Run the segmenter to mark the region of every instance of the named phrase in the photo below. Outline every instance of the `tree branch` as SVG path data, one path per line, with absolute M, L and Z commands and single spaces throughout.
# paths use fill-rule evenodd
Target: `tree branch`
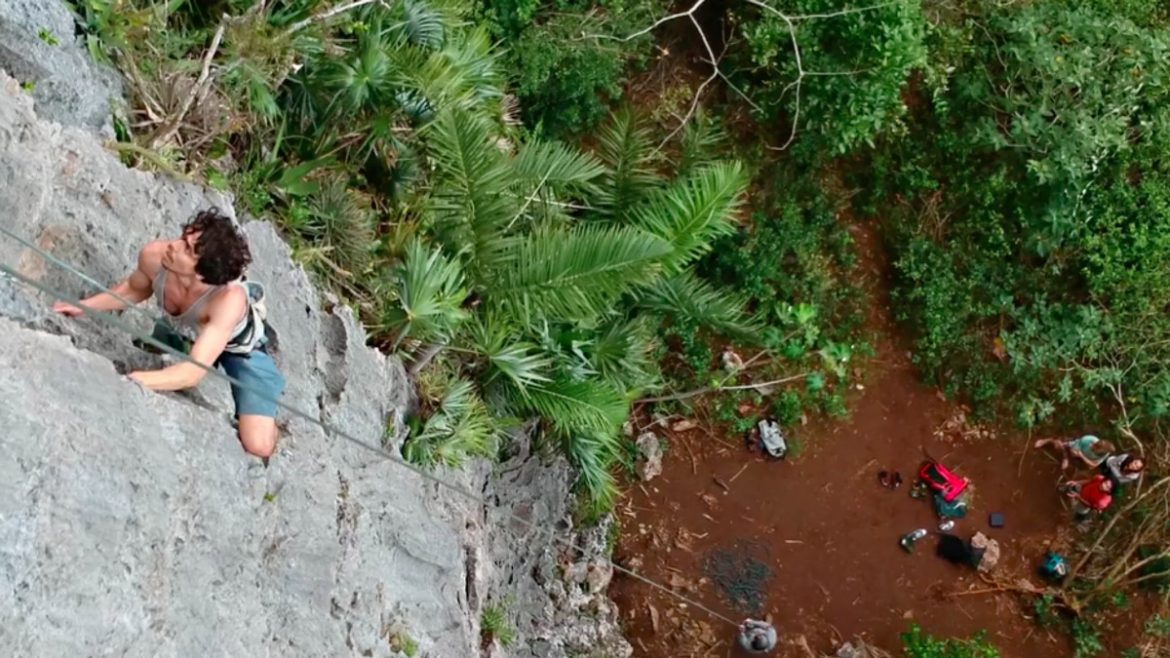
M 797 15 L 786 14 L 760 0 L 745 0 L 750 4 L 775 15 L 785 22 L 789 35 L 798 73 L 797 79 L 787 86 L 781 96 L 791 88 L 796 90 L 795 107 L 790 134 L 784 144 L 778 147 L 766 145 L 771 150 L 786 150 L 795 139 L 801 111 L 801 91 L 803 79 L 808 76 L 854 75 L 865 71 L 833 72 L 810 72 L 804 70 L 800 48 L 796 34 L 796 23 L 801 21 L 832 18 L 871 11 L 898 4 L 898 2 L 888 2 L 860 7 L 842 9 L 834 12 Z M 606 39 L 621 42 L 628 42 L 651 32 L 667 22 L 684 18 L 688 18 L 695 28 L 708 54 L 712 72 L 698 87 L 687 112 L 678 125 L 658 146 L 654 152 L 660 151 L 693 117 L 703 92 L 717 78 L 722 79 L 756 111 L 761 111 L 761 107 L 730 81 L 718 65 L 721 57 L 716 57 L 704 32 L 694 14 L 707 0 L 697 0 L 689 9 L 662 17 L 649 26 L 624 37 L 599 34 L 584 34 L 581 38 Z
M 646 404 L 659 402 L 684 400 L 710 393 L 739 390 L 758 389 L 790 382 L 807 377 L 810 373 L 805 373 L 786 377 L 765 382 L 731 386 L 703 387 L 682 393 L 656 397 L 638 399 L 635 404 Z
M 220 44 L 225 30 L 225 25 L 221 22 L 214 34 L 211 44 L 203 59 L 200 75 L 184 100 L 178 112 L 165 124 L 163 128 L 149 143 L 149 148 L 153 149 L 172 138 L 178 131 L 185 117 L 198 97 L 202 96 L 204 87 L 210 85 L 211 81 L 210 66 Z
M 311 16 L 296 23 L 289 27 L 282 35 L 286 37 L 289 36 L 314 23 L 325 21 L 337 15 L 356 8 L 379 1 L 380 0 L 356 0 L 353 2 L 337 6 L 327 11 Z

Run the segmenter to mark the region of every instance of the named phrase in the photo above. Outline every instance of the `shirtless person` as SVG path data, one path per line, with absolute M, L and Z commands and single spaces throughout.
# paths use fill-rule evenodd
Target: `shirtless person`
M 245 237 L 232 220 L 213 209 L 200 212 L 182 228 L 178 239 L 149 242 L 139 251 L 137 269 L 110 290 L 134 305 L 155 296 L 170 326 L 156 326 L 155 338 L 187 352 L 195 362 L 218 367 L 250 388 L 266 392 L 268 396 L 231 384 L 240 441 L 247 452 L 265 460 L 274 452 L 277 435 L 275 420 L 278 400 L 286 383 L 265 348 L 265 329 L 241 278 L 252 258 Z M 131 372 L 128 376 L 150 390 L 169 391 L 195 387 L 206 374 L 205 370 L 185 361 L 156 370 Z M 117 311 L 127 305 L 104 291 L 79 302 L 93 311 Z M 53 311 L 72 318 L 84 314 L 81 308 L 59 301 L 53 305 Z

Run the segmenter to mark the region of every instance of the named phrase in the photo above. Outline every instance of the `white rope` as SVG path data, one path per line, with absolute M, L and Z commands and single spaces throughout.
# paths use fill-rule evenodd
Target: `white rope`
M 490 504 L 487 500 L 464 487 L 448 482 L 429 473 L 375 444 L 364 441 L 284 402 L 267 391 L 251 386 L 214 368 L 195 361 L 188 355 L 156 339 L 151 335 L 139 333 L 112 314 L 89 309 L 73 298 L 27 277 L 4 264 L 0 264 L 0 271 L 58 300 L 66 301 L 78 307 L 86 317 L 96 319 L 166 352 L 238 387 L 258 395 L 295 415 L 319 426 L 328 434 L 341 437 L 406 469 L 426 480 L 488 508 Z M 41 256 L 54 265 L 69 272 L 156 321 L 162 320 L 144 309 L 137 307 L 94 279 L 67 262 L 54 256 L 0 224 L 0 231 Z M 678 593 L 633 570 L 620 565 L 608 557 L 601 556 L 614 570 L 663 592 L 714 617 L 737 627 L 738 623 L 702 604 Z M 587 554 L 582 547 L 569 540 L 557 536 L 554 529 L 549 529 L 549 536 L 553 541 L 582 554 Z M 508 518 L 540 533 L 539 525 L 507 510 Z

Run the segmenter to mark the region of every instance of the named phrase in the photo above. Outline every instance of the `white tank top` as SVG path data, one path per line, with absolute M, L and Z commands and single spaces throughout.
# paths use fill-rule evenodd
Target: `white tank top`
M 224 286 L 213 286 L 196 299 L 187 310 L 176 316 L 169 313 L 164 302 L 167 270 L 161 267 L 154 281 L 154 289 L 157 302 L 174 330 L 190 340 L 195 340 L 199 331 L 199 321 L 203 310 L 213 294 L 221 290 Z M 229 344 L 243 333 L 247 327 L 250 312 L 250 308 L 246 307 L 243 315 L 233 330 Z M 225 285 L 239 285 L 247 296 L 248 291 L 242 282 L 234 281 Z

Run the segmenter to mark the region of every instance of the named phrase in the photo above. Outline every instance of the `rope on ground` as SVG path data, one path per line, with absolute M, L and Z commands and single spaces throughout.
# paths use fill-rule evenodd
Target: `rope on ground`
M 199 362 L 148 334 L 138 332 L 111 314 L 93 310 L 81 305 L 80 301 L 51 288 L 20 273 L 6 264 L 0 263 L 0 272 L 24 283 L 55 299 L 66 301 L 81 309 L 84 316 L 102 322 L 199 368 L 236 386 L 260 396 L 292 414 L 319 426 L 329 435 L 342 438 L 412 472 L 419 477 L 487 508 L 491 507 L 486 499 L 463 487 L 449 482 L 429 473 L 397 456 L 379 445 L 362 440 L 287 403 L 265 390 L 250 386 L 227 374 Z M 614 570 L 662 592 L 733 626 L 738 627 L 738 623 L 706 606 L 617 563 L 608 557 L 602 557 Z M 0 231 L 29 248 L 56 266 L 99 288 L 123 303 L 127 301 L 102 284 L 70 264 L 59 259 L 0 225 Z M 548 533 L 551 540 L 582 555 L 586 553 L 581 546 L 567 539 L 556 536 L 556 528 L 549 528 Z M 505 514 L 512 520 L 538 533 L 542 530 L 539 525 L 508 510 Z M 139 310 L 149 317 L 155 317 L 143 308 Z

